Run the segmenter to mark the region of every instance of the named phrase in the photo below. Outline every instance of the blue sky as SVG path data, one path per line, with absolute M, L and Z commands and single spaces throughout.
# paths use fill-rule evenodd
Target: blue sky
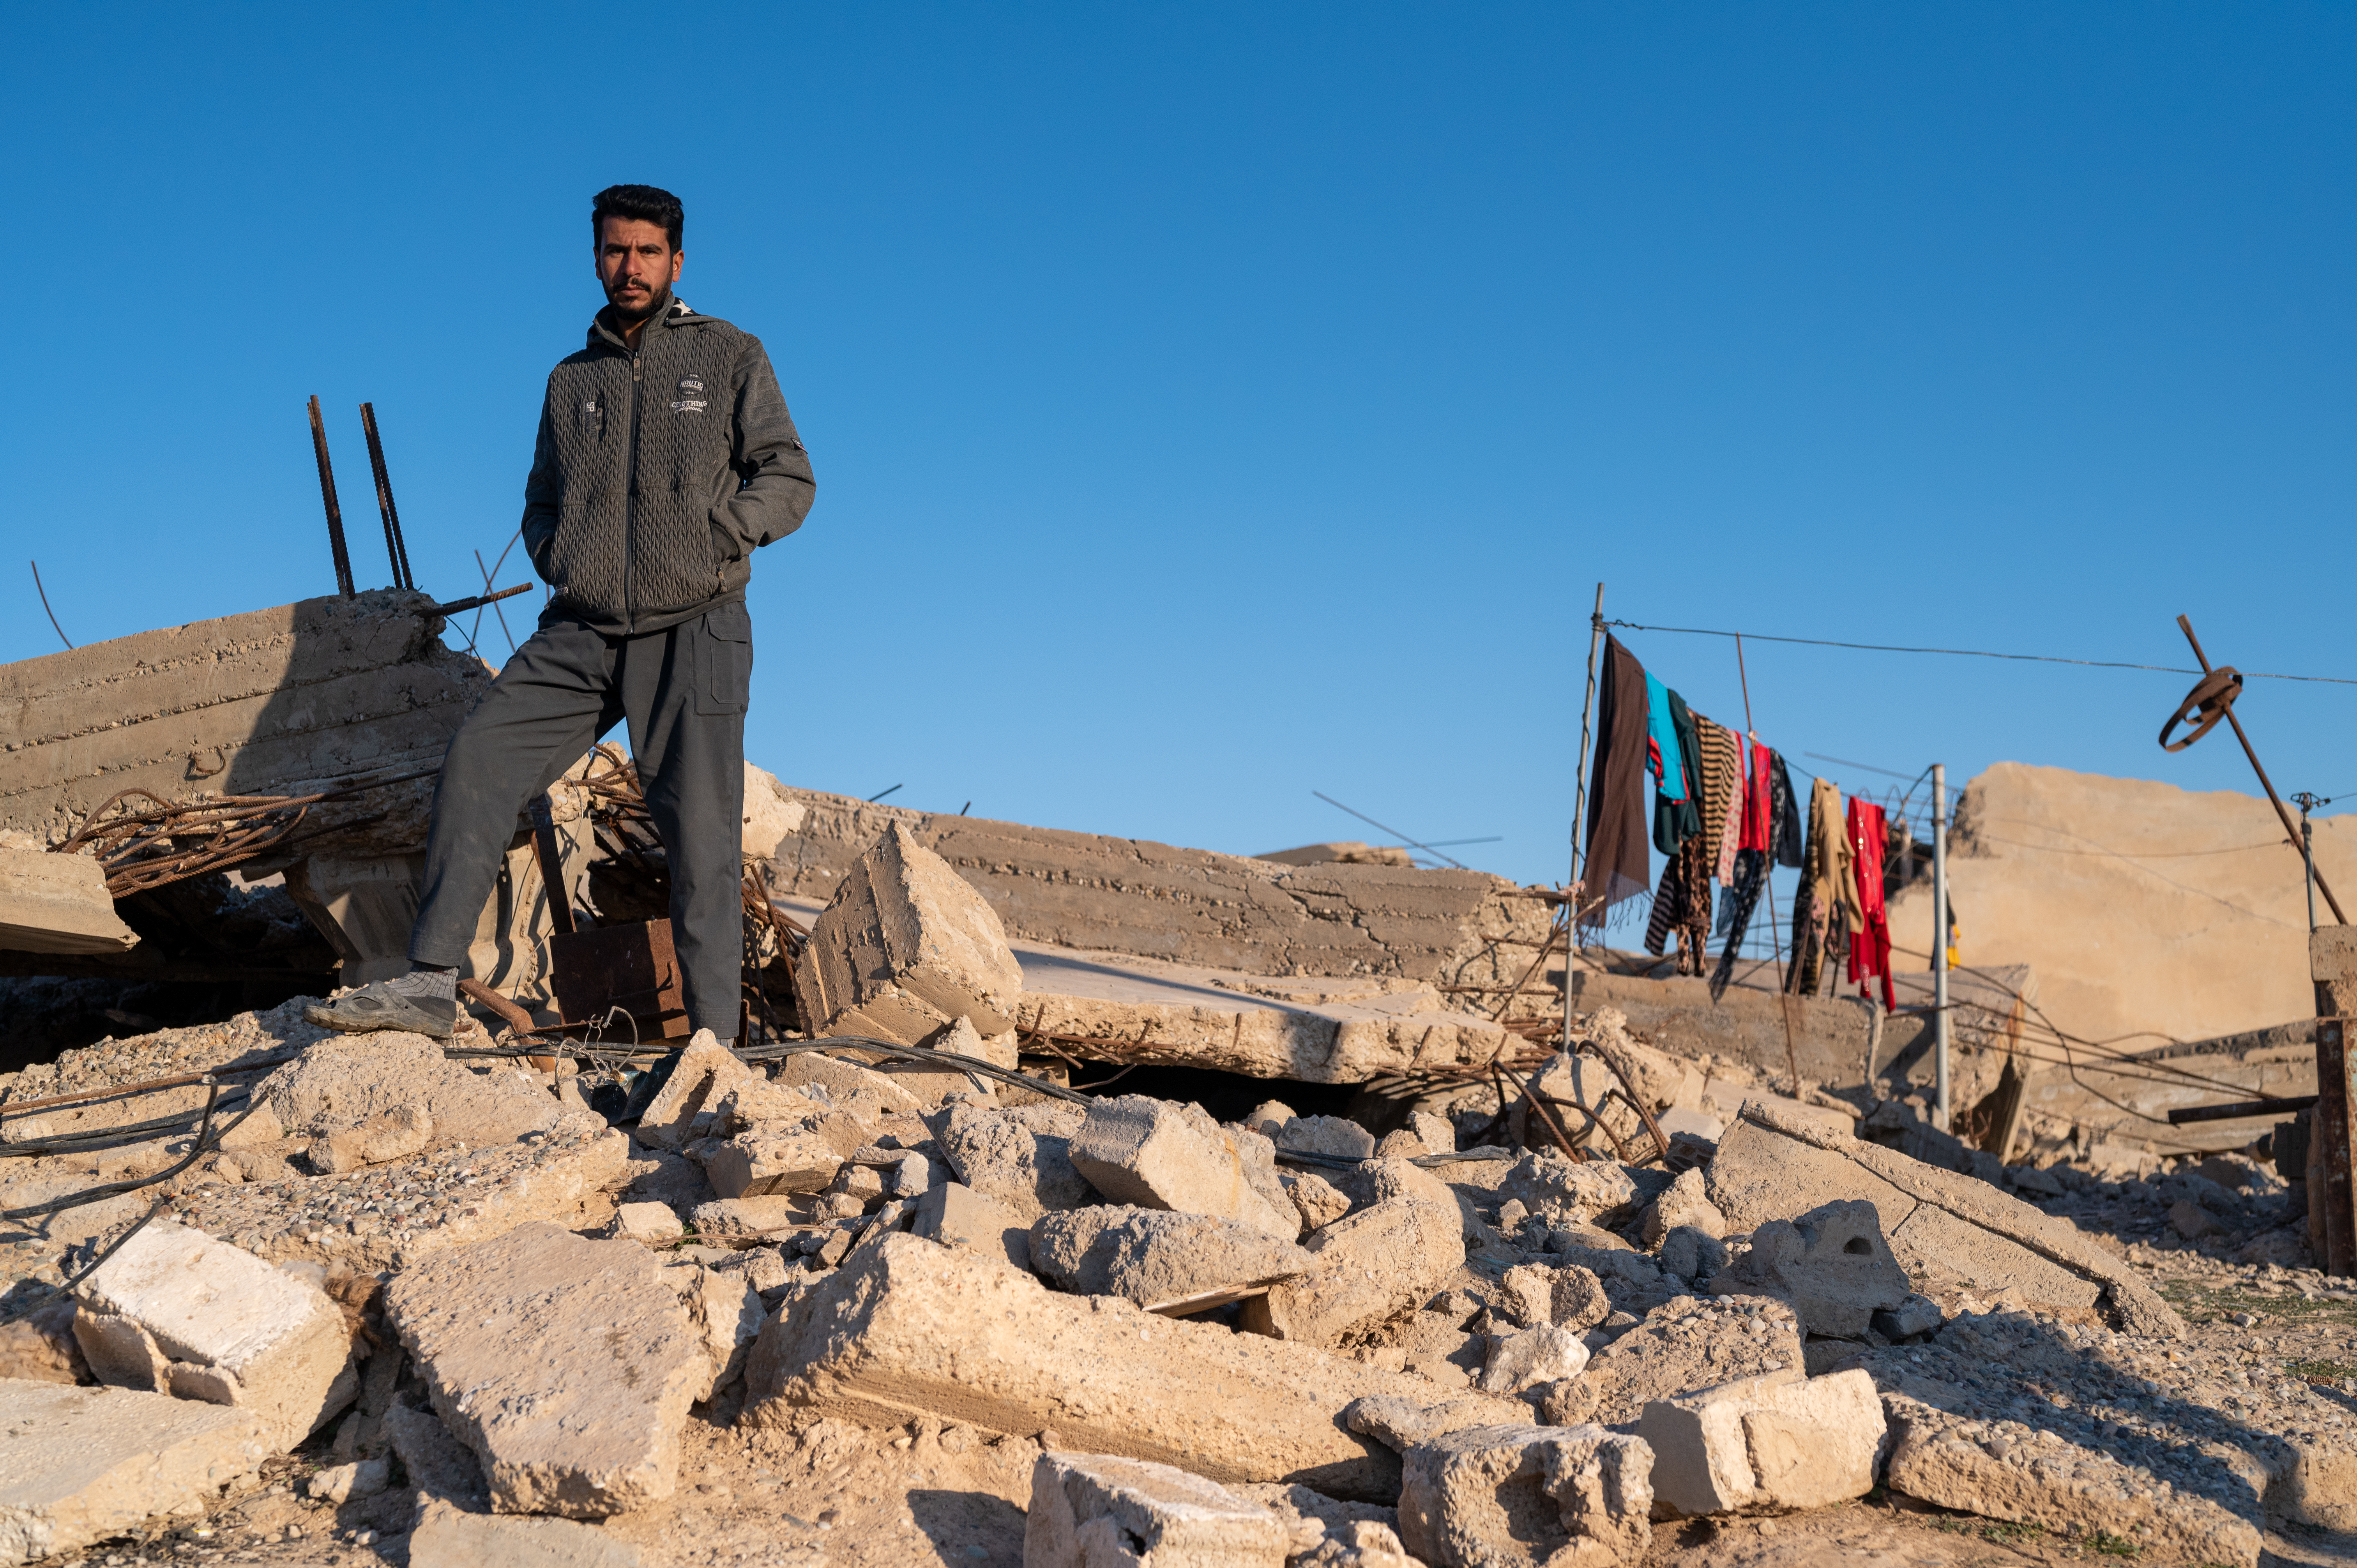
M 1459 857 L 1526 881 L 1564 875 L 1587 604 L 1645 623 L 2186 664 L 2177 612 L 2242 668 L 2357 676 L 2344 628 L 2357 338 L 2357 13 L 2341 6 L 705 6 L 674 13 L 564 8 L 16 8 L 0 26 L 0 113 L 12 151 L 14 345 L 0 387 L 0 660 L 56 648 L 22 561 L 37 555 L 67 633 L 85 642 L 332 590 L 303 402 L 322 397 L 363 584 L 387 581 L 355 405 L 375 403 L 419 578 L 455 598 L 513 532 L 544 378 L 598 304 L 587 264 L 587 198 L 615 179 L 665 184 L 687 203 L 685 299 L 763 337 L 815 460 L 819 501 L 805 530 L 759 558 L 751 757 L 791 782 L 935 808 L 1244 852 L 1372 832 L 1311 796 L 1319 789 L 1421 838 L 1502 837 Z M 2166 757 L 2153 743 L 2184 677 L 1748 645 L 1749 700 L 1765 740 L 1854 786 L 1894 781 L 1804 760 L 1811 751 L 1910 773 L 1938 757 L 1957 779 L 1998 758 L 2246 789 L 2230 742 Z M 2257 682 L 2241 708 L 2282 788 L 2357 791 L 2352 687 Z M 1721 639 L 1625 632 L 1638 656 L 1713 717 L 1741 716 L 1733 649 Z

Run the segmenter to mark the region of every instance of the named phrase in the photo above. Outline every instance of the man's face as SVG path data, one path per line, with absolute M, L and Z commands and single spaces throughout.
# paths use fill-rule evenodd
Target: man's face
M 672 250 L 664 227 L 647 220 L 608 217 L 601 221 L 596 261 L 597 276 L 608 300 L 625 320 L 645 319 L 680 275 L 684 252 Z

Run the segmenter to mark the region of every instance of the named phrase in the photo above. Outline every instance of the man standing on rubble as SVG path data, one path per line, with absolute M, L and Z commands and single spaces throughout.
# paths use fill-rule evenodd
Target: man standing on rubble
M 795 531 L 813 502 L 813 474 L 760 341 L 723 320 L 695 313 L 672 293 L 683 269 L 683 206 L 672 193 L 644 185 L 613 185 L 593 200 L 595 268 L 608 304 L 592 320 L 586 348 L 560 361 L 549 378 L 525 499 L 522 540 L 553 596 L 534 635 L 517 650 L 449 745 L 437 785 L 408 974 L 367 985 L 306 1011 L 310 1021 L 346 1031 L 404 1029 L 447 1038 L 457 1019 L 456 981 L 522 813 L 614 725 L 624 721 L 647 803 L 668 854 L 673 936 L 691 1025 L 732 1041 L 740 1012 L 743 736 L 753 650 L 745 595 L 753 551 Z

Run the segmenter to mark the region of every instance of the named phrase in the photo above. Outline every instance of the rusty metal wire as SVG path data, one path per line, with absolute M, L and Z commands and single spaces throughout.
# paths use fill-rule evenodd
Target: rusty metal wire
M 428 769 L 305 796 L 222 795 L 177 804 L 139 787 L 120 791 L 87 815 L 81 827 L 55 849 L 55 854 L 91 853 L 103 867 L 108 893 L 116 899 L 249 861 L 285 843 L 314 805 L 380 788 L 434 776 L 439 769 Z M 152 808 L 111 814 L 136 799 L 153 802 Z

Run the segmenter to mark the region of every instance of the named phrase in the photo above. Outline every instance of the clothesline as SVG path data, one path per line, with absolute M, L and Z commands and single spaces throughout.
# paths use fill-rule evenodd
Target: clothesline
M 2084 667 L 2128 670 L 2199 676 L 2205 672 L 2199 670 L 2124 661 L 2092 660 L 2000 651 L 1889 645 L 1876 645 L 1722 629 L 1652 626 L 1620 619 L 1607 619 L 1602 625 L 1640 630 L 1743 639 L 1753 640 L 1857 650 L 1930 655 L 1979 657 L 2018 661 L 2050 662 Z M 2357 678 L 2350 678 L 2241 671 L 2244 679 L 2275 679 L 2309 682 L 2357 684 Z

